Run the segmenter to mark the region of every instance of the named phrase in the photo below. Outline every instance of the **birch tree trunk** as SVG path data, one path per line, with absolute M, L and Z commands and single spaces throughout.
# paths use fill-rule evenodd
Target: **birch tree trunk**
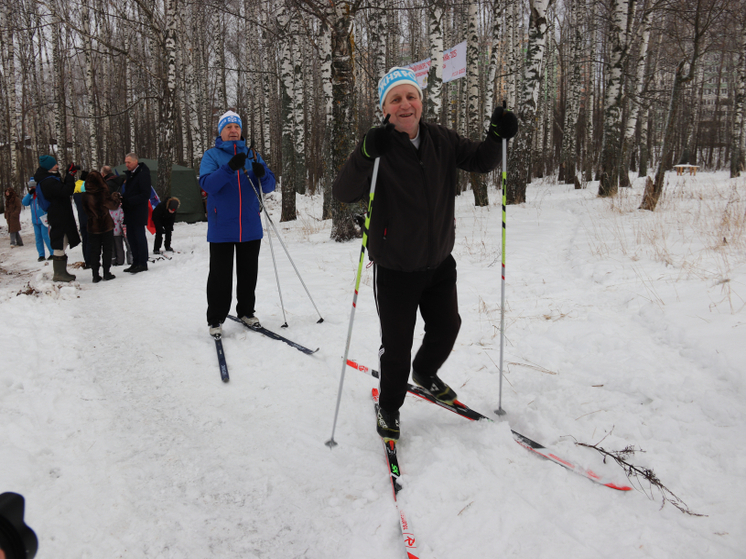
M 162 96 L 160 106 L 158 165 L 157 192 L 166 198 L 171 197 L 171 179 L 173 160 L 176 110 L 176 84 L 177 80 L 176 63 L 177 53 L 176 28 L 178 8 L 178 0 L 165 0 L 165 32 L 163 38 L 163 52 L 165 59 L 166 78 L 161 87 Z
M 547 28 L 546 11 L 552 0 L 530 0 L 530 14 L 527 51 L 527 59 L 525 64 L 521 87 L 520 99 L 517 105 L 517 116 L 519 124 L 519 132 L 512 141 L 512 148 L 509 152 L 507 196 L 507 204 L 519 204 L 525 202 L 526 187 L 530 180 L 530 173 L 532 162 L 533 133 L 536 126 L 536 114 L 538 103 L 539 86 L 542 76 L 542 66 Z
M 321 151 L 323 160 L 322 177 L 323 186 L 322 219 L 332 219 L 332 214 L 331 208 L 332 200 L 330 185 L 333 178 L 329 172 L 333 167 L 331 142 L 333 111 L 332 64 L 332 35 L 328 23 L 328 18 L 322 18 L 318 37 L 320 77 L 324 119 L 324 128 L 323 143 Z
M 90 14 L 88 2 L 86 1 L 80 5 L 81 15 L 81 24 L 83 31 L 83 45 L 85 64 L 85 79 L 87 99 L 87 122 L 88 128 L 87 148 L 88 169 L 98 169 L 97 142 L 96 110 L 95 103 L 93 69 L 92 40 L 91 35 Z
M 608 36 L 611 48 L 610 58 L 606 74 L 606 86 L 604 102 L 604 122 L 600 166 L 600 181 L 598 195 L 603 197 L 616 195 L 618 188 L 618 163 L 623 133 L 622 128 L 623 94 L 626 65 L 628 58 L 628 33 L 629 15 L 634 9 L 635 0 L 611 0 L 611 17 Z
M 5 1 L 2 6 L 2 24 L 5 30 L 3 41 L 3 60 L 5 68 L 4 75 L 8 100 L 8 113 L 10 163 L 11 169 L 10 178 L 12 188 L 16 189 L 21 182 L 19 171 L 17 145 L 18 147 L 18 125 L 22 120 L 17 101 L 17 81 L 15 65 L 15 35 L 14 31 L 15 25 L 14 18 L 13 3 Z
M 482 120 L 479 109 L 479 51 L 480 47 L 478 29 L 478 5 L 477 0 L 470 0 L 468 7 L 467 59 L 467 75 L 468 91 L 467 95 L 468 113 L 468 137 L 474 141 L 479 141 L 483 139 Z M 489 202 L 485 175 L 478 173 L 470 173 L 470 180 L 474 197 L 475 206 L 480 207 L 488 206 Z
M 581 58 L 583 41 L 580 14 L 579 0 L 571 0 L 569 34 L 570 47 L 568 89 L 560 159 L 560 173 L 566 184 L 575 184 L 576 176 L 577 147 L 576 143 L 582 83 L 582 62 Z
M 281 96 L 280 105 L 282 129 L 282 176 L 281 180 L 282 208 L 281 221 L 295 220 L 296 216 L 296 210 L 295 197 L 296 193 L 295 152 L 293 141 L 295 134 L 295 126 L 293 105 L 294 75 L 292 38 L 290 21 L 291 17 L 288 7 L 284 3 L 279 6 L 277 14 L 278 30 L 278 39 L 280 46 L 280 86 Z
M 431 64 L 428 75 L 426 121 L 437 124 L 441 123 L 443 83 L 442 76 L 444 42 L 443 37 L 443 18 L 444 10 L 441 1 L 437 0 L 429 4 L 426 9 L 428 22 L 428 35 Z
M 66 147 L 67 143 L 65 97 L 64 69 L 62 55 L 62 47 L 60 30 L 62 26 L 61 20 L 53 10 L 51 27 L 52 37 L 52 56 L 54 80 L 54 108 L 55 130 L 57 151 L 55 155 L 57 161 L 61 169 L 64 169 L 68 160 Z
M 305 149 L 305 127 L 304 74 L 305 58 L 302 54 L 301 41 L 299 26 L 299 14 L 295 13 L 291 18 L 291 44 L 295 53 L 293 68 L 293 147 L 294 152 L 293 163 L 294 182 L 295 190 L 298 194 L 306 194 L 307 180 Z M 296 219 L 296 213 L 293 211 L 292 215 L 283 216 L 283 221 Z M 293 197 L 293 210 L 295 209 L 295 197 Z

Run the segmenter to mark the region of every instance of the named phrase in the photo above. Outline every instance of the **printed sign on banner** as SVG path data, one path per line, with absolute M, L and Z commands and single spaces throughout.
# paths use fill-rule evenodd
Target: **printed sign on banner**
M 443 77 L 442 79 L 444 83 L 466 76 L 466 60 L 467 42 L 463 41 L 455 46 L 448 50 L 444 51 L 443 56 Z
M 425 90 L 427 87 L 428 79 L 428 75 L 431 65 L 431 58 L 426 59 L 409 65 L 407 67 L 415 72 L 416 78 L 421 89 Z

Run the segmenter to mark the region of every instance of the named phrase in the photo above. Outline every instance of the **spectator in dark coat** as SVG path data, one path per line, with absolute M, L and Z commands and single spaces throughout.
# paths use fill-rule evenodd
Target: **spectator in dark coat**
M 24 246 L 20 234 L 21 227 L 20 220 L 20 215 L 22 204 L 20 199 L 13 188 L 9 187 L 5 191 L 5 203 L 4 207 L 5 217 L 9 229 L 10 237 L 10 244 L 13 249 L 16 246 Z
M 74 192 L 75 184 L 74 174 L 79 168 L 72 163 L 64 180 L 60 178 L 59 167 L 55 158 L 48 155 L 44 155 L 39 158 L 40 166 L 35 173 L 34 178 L 44 197 L 50 204 L 48 210 L 49 235 L 53 253 L 53 266 L 54 272 L 53 281 L 75 281 L 75 276 L 68 273 L 66 269 L 68 257 L 65 252 L 67 247 L 73 248 L 81 243 L 72 207 L 71 198 Z
M 87 222 L 93 283 L 97 283 L 102 279 L 99 273 L 100 263 L 99 259 L 103 250 L 103 279 L 108 281 L 116 277 L 110 273 L 113 250 L 113 236 L 114 222 L 109 210 L 115 210 L 119 207 L 119 203 L 113 199 L 109 190 L 100 173 L 93 171 L 87 175 L 82 195 L 82 204 L 88 219 Z
M 171 241 L 175 220 L 175 214 L 180 204 L 179 198 L 171 197 L 164 202 L 158 204 L 152 213 L 152 218 L 156 231 L 153 252 L 159 255 L 164 233 L 165 233 L 165 251 L 172 252 Z
M 148 222 L 148 204 L 151 193 L 151 179 L 150 170 L 144 163 L 140 163 L 137 154 L 131 153 L 125 157 L 126 177 L 123 187 L 122 200 L 122 207 L 124 211 L 124 222 L 127 228 L 127 235 L 133 255 L 133 265 L 125 269 L 124 272 L 137 273 L 148 270 L 148 249 L 145 229 Z

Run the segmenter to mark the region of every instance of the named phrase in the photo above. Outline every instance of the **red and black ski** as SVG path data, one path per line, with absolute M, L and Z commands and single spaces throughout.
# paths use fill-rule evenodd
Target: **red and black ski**
M 512 429 L 511 430 L 515 442 L 532 452 L 594 482 L 616 490 L 625 491 L 631 490 L 631 486 L 618 484 L 576 464 L 569 460 L 560 457 L 550 449 Z M 474 410 L 457 400 L 451 406 L 438 400 L 423 388 L 408 383 L 408 391 L 412 394 L 457 414 L 467 419 L 475 421 L 485 419 L 489 421 L 494 421 L 486 416 Z M 352 360 L 347 359 L 347 365 L 376 378 L 380 378 L 380 373 L 373 369 L 363 366 Z
M 417 544 L 416 539 L 401 507 L 397 499 L 397 494 L 401 487 L 399 481 L 400 472 L 397 455 L 396 442 L 389 439 L 382 439 L 388 464 L 394 499 L 397 509 L 404 544 L 408 559 L 419 559 L 417 552 Z M 378 414 L 378 400 L 379 394 L 378 389 L 372 388 L 372 394 L 376 415 Z

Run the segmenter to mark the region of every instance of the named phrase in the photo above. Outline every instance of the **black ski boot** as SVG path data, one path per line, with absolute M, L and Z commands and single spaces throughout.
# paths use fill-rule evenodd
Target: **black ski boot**
M 399 411 L 389 411 L 382 409 L 379 404 L 377 407 L 377 432 L 385 440 L 398 440 L 400 435 L 399 422 Z
M 457 393 L 452 389 L 437 376 L 437 374 L 430 377 L 420 375 L 415 371 L 412 372 L 412 378 L 415 383 L 429 392 L 438 400 L 451 406 L 457 398 Z

